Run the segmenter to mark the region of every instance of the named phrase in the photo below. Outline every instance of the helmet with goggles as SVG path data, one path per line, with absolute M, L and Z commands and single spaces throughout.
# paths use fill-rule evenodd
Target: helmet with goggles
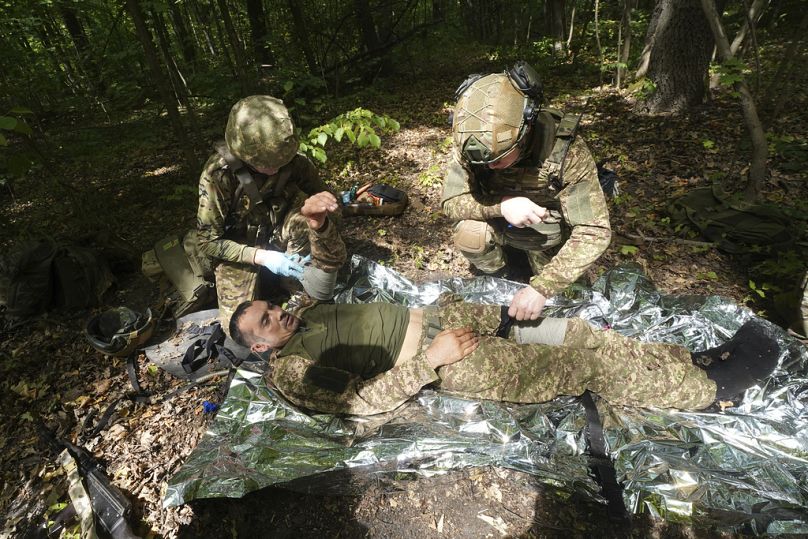
M 95 349 L 105 354 L 118 357 L 125 357 L 142 345 L 150 338 L 155 325 L 150 309 L 146 309 L 145 313 L 139 313 L 126 307 L 117 307 L 106 311 L 91 318 L 85 327 L 85 337 Z
M 454 147 L 460 159 L 472 165 L 488 165 L 516 151 L 528 132 L 539 111 L 542 95 L 542 85 L 537 73 L 526 62 L 518 62 L 510 71 L 483 76 L 473 74 L 458 89 L 455 95 L 457 102 L 454 110 L 452 126 Z

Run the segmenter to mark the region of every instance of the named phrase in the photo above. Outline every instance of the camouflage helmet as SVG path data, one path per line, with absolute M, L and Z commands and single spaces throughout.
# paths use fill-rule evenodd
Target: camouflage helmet
M 458 158 L 472 164 L 488 164 L 514 149 L 528 131 L 534 112 L 538 107 L 530 96 L 518 86 L 508 73 L 498 73 L 469 79 L 458 90 L 458 97 L 453 116 L 452 128 L 454 149 Z
M 270 96 L 254 95 L 240 100 L 232 107 L 226 127 L 225 140 L 230 151 L 234 156 L 255 168 L 279 168 L 290 162 L 297 152 L 299 146 L 293 123 L 288 110 L 281 100 Z
M 125 307 L 117 307 L 106 311 L 91 318 L 85 327 L 85 337 L 95 349 L 105 354 L 118 357 L 125 357 L 142 345 L 151 337 L 154 327 L 154 322 L 150 308 L 142 314 Z

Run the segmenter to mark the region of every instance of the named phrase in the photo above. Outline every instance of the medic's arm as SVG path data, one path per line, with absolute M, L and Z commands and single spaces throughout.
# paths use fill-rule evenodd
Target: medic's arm
M 540 273 L 532 278 L 530 284 L 545 296 L 549 297 L 562 291 L 582 275 L 602 254 L 609 246 L 611 238 L 611 231 L 606 201 L 598 180 L 596 164 L 586 144 L 581 139 L 576 139 L 571 146 L 564 165 L 564 187 L 558 195 L 565 221 L 571 227 L 571 235 L 551 261 L 543 267 Z
M 226 171 L 223 167 L 224 163 L 218 155 L 213 155 L 206 163 L 199 181 L 199 201 L 197 221 L 198 247 L 201 253 L 210 258 L 216 260 L 253 264 L 256 250 L 254 247 L 224 238 L 225 232 L 225 225 L 228 215 L 235 188 L 235 180 Z
M 451 221 L 459 221 L 467 219 L 476 220 L 485 220 L 502 216 L 500 205 L 501 197 L 493 197 L 480 194 L 478 182 L 474 178 L 470 171 L 461 165 L 454 158 L 448 168 L 445 179 L 441 203 L 443 212 Z

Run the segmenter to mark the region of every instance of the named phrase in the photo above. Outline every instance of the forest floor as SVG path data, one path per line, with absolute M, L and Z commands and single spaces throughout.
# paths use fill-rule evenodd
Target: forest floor
M 220 399 L 221 379 L 158 405 L 123 402 L 107 427 L 94 437 L 78 437 L 85 419 L 130 390 L 123 362 L 95 352 L 83 338 L 82 325 L 90 313 L 53 313 L 4 329 L 0 343 L 0 448 L 1 452 L 0 536 L 43 537 L 42 525 L 66 499 L 65 483 L 52 450 L 37 436 L 36 425 L 40 420 L 61 437 L 80 442 L 104 463 L 111 479 L 132 499 L 139 533 L 162 537 L 234 537 L 244 535 L 283 537 L 645 537 L 717 537 L 733 535 L 694 524 L 672 524 L 637 515 L 631 525 L 611 524 L 603 506 L 581 500 L 566 500 L 527 474 L 492 468 L 469 469 L 398 484 L 395 489 L 371 487 L 359 496 L 322 496 L 269 488 L 240 499 L 202 500 L 177 508 L 161 508 L 161 498 L 167 479 L 178 470 L 213 418 L 202 411 L 202 401 Z M 607 269 L 627 261 L 640 265 L 663 294 L 724 295 L 776 319 L 768 303 L 752 304 L 755 266 L 707 246 L 687 242 L 698 239 L 668 225 L 665 207 L 670 199 L 716 178 L 737 182 L 749 152 L 740 107 L 730 95 L 720 94 L 709 104 L 682 118 L 636 115 L 627 96 L 612 89 L 597 89 L 597 76 L 563 64 L 547 76 L 546 94 L 562 109 L 584 113 L 582 134 L 597 159 L 619 174 L 621 195 L 609 201 L 614 239 L 608 251 L 584 277 L 588 282 Z M 344 235 L 349 251 L 383 262 L 416 282 L 473 274 L 468 263 L 452 248 L 450 223 L 439 213 L 442 176 L 451 154 L 447 104 L 457 84 L 470 72 L 497 70 L 509 62 L 481 60 L 471 67 L 448 56 L 428 69 L 414 69 L 412 61 L 399 64 L 399 77 L 334 104 L 333 114 L 361 105 L 399 120 L 401 132 L 385 137 L 380 151 L 330 146 L 323 176 L 340 189 L 372 180 L 392 184 L 409 192 L 411 204 L 401 217 L 345 219 Z M 183 174 L 177 165 L 179 150 L 167 142 L 167 130 L 153 118 L 142 117 L 111 126 L 53 125 L 51 144 L 60 161 L 57 179 L 63 190 L 55 191 L 41 181 L 18 182 L 12 193 L 0 192 L 5 229 L 13 233 L 1 245 L 47 233 L 59 238 L 108 237 L 111 231 L 137 255 L 168 232 L 193 226 L 196 207 L 195 174 Z M 808 104 L 802 99 L 779 119 L 780 147 L 770 161 L 771 173 L 764 190 L 767 199 L 806 210 L 808 184 L 798 170 L 805 164 L 805 142 L 808 137 Z M 156 287 L 134 272 L 138 263 L 123 257 L 117 263 L 119 286 L 106 297 L 106 304 L 143 308 L 156 299 Z M 181 383 L 140 360 L 140 376 L 146 390 L 163 394 Z M 213 141 L 221 137 L 227 109 L 201 110 L 199 140 Z M 786 152 L 795 143 L 802 153 Z

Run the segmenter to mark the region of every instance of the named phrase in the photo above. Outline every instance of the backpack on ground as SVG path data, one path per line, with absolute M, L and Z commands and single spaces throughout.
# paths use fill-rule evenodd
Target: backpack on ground
M 716 243 L 718 248 L 728 253 L 735 254 L 766 253 L 790 247 L 800 236 L 805 223 L 780 205 L 765 203 L 750 203 L 731 196 L 721 190 L 719 185 L 694 189 L 671 202 L 669 208 L 672 225 L 683 225 L 695 228 L 708 240 Z
M 12 318 L 23 318 L 44 312 L 52 308 L 81 309 L 99 305 L 104 292 L 113 284 L 114 278 L 105 259 L 93 249 L 71 245 L 59 245 L 48 239 L 39 241 L 0 260 L 0 305 L 5 306 L 5 314 Z

